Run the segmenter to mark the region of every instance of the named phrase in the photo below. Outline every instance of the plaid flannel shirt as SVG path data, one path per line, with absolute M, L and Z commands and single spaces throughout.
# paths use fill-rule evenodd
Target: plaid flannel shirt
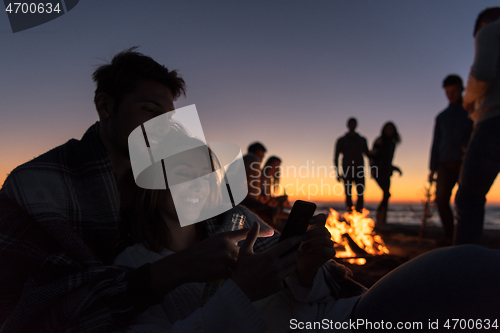
M 146 309 L 152 302 L 148 293 L 149 272 L 146 267 L 132 270 L 112 265 L 119 239 L 120 207 L 119 194 L 113 169 L 106 151 L 99 138 L 98 123 L 90 127 L 80 141 L 74 139 L 16 168 L 7 178 L 0 192 L 0 332 L 58 332 L 65 331 L 92 332 L 107 331 L 110 327 L 121 328 L 122 318 L 129 317 Z

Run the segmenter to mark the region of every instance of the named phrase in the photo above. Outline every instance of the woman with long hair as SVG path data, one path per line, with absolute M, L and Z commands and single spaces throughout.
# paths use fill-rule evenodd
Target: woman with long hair
M 283 207 L 291 207 L 288 201 L 288 197 L 286 194 L 279 196 L 275 195 L 281 190 L 279 185 L 281 174 L 281 159 L 276 156 L 270 156 L 262 169 L 260 185 L 261 185 L 260 202 L 273 209 L 269 211 L 270 215 L 262 214 L 257 214 L 266 222 L 275 228 L 276 230 L 281 231 L 289 215 L 283 212 Z
M 383 191 L 383 198 L 377 209 L 376 218 L 376 225 L 378 228 L 386 226 L 386 221 L 388 202 L 391 195 L 390 192 L 390 179 L 394 171 L 395 171 L 402 175 L 402 171 L 397 167 L 392 164 L 396 145 L 400 143 L 401 139 L 394 122 L 386 122 L 382 128 L 380 137 L 377 138 L 374 143 L 373 148 L 370 153 L 370 167 L 372 176 Z
M 281 173 L 280 171 L 281 159 L 276 156 L 270 156 L 267 160 L 262 169 L 261 182 L 261 194 L 262 202 L 266 203 L 271 201 L 276 191 L 279 187 L 279 184 Z

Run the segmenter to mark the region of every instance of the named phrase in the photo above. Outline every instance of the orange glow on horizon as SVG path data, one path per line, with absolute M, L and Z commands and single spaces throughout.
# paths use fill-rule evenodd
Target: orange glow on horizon
M 299 187 L 303 185 L 304 193 L 294 193 L 297 189 L 297 180 L 286 179 L 282 179 L 280 183 L 287 188 L 286 192 L 291 201 L 300 200 L 310 201 L 318 203 L 336 203 L 343 204 L 345 199 L 342 184 L 338 183 L 336 179 L 329 179 L 328 183 L 331 190 L 336 185 L 337 192 L 328 194 L 327 191 L 321 195 L 320 186 L 326 184 L 327 180 L 323 178 L 323 183 L 318 179 L 303 179 L 299 181 Z M 422 192 L 425 182 L 421 179 L 410 179 L 406 178 L 394 183 L 391 187 L 391 194 L 390 203 L 401 204 L 420 204 L 424 198 Z M 382 198 L 382 192 L 374 180 L 370 179 L 366 183 L 366 192 L 364 196 L 365 203 L 372 204 L 378 204 Z M 500 205 L 500 181 L 496 181 L 487 196 L 487 204 L 496 205 Z M 0 169 L 0 183 L 2 185 L 9 173 L 17 166 L 29 160 L 25 158 L 22 162 L 4 163 Z M 310 194 L 306 192 L 309 184 L 312 190 Z M 318 188 L 318 193 L 314 194 L 315 190 L 314 183 Z M 354 193 L 353 200 L 355 203 L 356 197 Z M 326 185 L 323 190 L 327 190 Z M 342 186 L 342 192 L 339 191 Z M 455 197 L 453 192 L 452 198 Z
M 281 189 L 277 194 L 283 194 L 283 189 L 286 188 L 286 193 L 289 197 L 291 201 L 300 200 L 312 201 L 318 203 L 325 202 L 342 204 L 345 200 L 344 195 L 343 184 L 338 182 L 336 178 L 332 178 L 329 174 L 322 174 L 322 178 L 300 177 L 298 173 L 296 178 L 290 177 L 285 177 L 281 178 L 280 183 Z M 424 169 L 417 172 L 407 172 L 404 176 L 400 177 L 396 175 L 391 178 L 391 194 L 390 203 L 401 204 L 419 204 L 424 200 L 423 189 L 426 182 L 427 170 Z M 16 167 L 30 160 L 44 152 L 50 149 L 44 146 L 35 145 L 29 149 L 6 149 L 2 152 L 10 159 L 3 159 L 0 168 L 0 185 L 2 185 L 8 174 Z M 364 196 L 365 202 L 371 204 L 378 204 L 382 198 L 382 191 L 373 179 L 370 178 L 365 181 L 366 190 Z M 500 205 L 500 180 L 497 179 L 487 195 L 487 204 L 494 205 Z M 357 200 L 354 193 L 353 201 Z M 398 164 L 405 165 L 404 161 Z
M 286 188 L 286 192 L 291 201 L 300 200 L 310 201 L 318 203 L 330 203 L 334 202 L 340 204 L 344 203 L 345 199 L 342 183 L 338 183 L 336 179 L 282 179 L 279 184 Z M 426 183 L 422 178 L 416 179 L 393 177 L 395 179 L 391 186 L 391 197 L 389 203 L 404 204 L 420 204 L 425 198 L 423 190 Z M 364 202 L 370 204 L 378 204 L 382 199 L 382 191 L 373 179 L 367 179 L 365 182 Z M 487 196 L 487 204 L 500 205 L 500 181 L 496 181 Z M 353 202 L 356 202 L 357 197 L 354 190 L 353 197 Z M 452 195 L 452 202 L 454 197 L 457 187 L 456 186 Z M 432 189 L 435 191 L 435 184 Z M 311 191 L 307 192 L 308 187 Z M 320 189 L 323 188 L 323 193 Z

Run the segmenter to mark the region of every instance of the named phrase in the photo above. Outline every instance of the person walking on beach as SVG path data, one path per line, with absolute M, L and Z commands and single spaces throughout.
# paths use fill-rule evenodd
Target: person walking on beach
M 430 171 L 428 179 L 431 184 L 434 180 L 437 172 L 436 189 L 436 196 L 435 201 L 437 205 L 443 228 L 443 234 L 441 240 L 438 241 L 439 245 L 448 246 L 452 244 L 454 228 L 454 219 L 450 204 L 450 198 L 454 187 L 458 180 L 461 168 L 464 152 L 471 134 L 472 128 L 472 121 L 468 118 L 468 114 L 462 106 L 463 81 L 458 75 L 448 75 L 444 80 L 442 85 L 449 103 L 448 107 L 437 116 L 435 120 L 434 134 L 430 157 Z
M 459 181 L 459 188 L 455 199 L 457 216 L 457 224 L 454 245 L 469 244 L 480 244 L 483 230 L 486 196 L 500 169 L 500 28 L 500 7 L 487 8 L 487 9 L 480 13 L 476 21 L 473 34 L 475 38 L 476 46 L 475 58 L 470 73 L 463 101 L 463 108 L 470 112 L 470 116 L 474 123 L 474 127 L 463 163 L 462 169 Z
M 386 122 L 382 128 L 381 135 L 375 140 L 372 151 L 370 153 L 370 168 L 372 176 L 383 191 L 383 198 L 377 209 L 376 220 L 376 226 L 379 228 L 386 225 L 386 221 L 388 202 L 391 195 L 390 192 L 390 178 L 395 170 L 402 176 L 402 171 L 397 167 L 391 164 L 393 159 L 396 146 L 401 140 L 395 125 L 391 122 Z
M 353 183 L 355 183 L 357 196 L 356 210 L 361 212 L 364 204 L 363 200 L 363 196 L 365 189 L 365 172 L 363 155 L 368 157 L 369 151 L 366 139 L 358 134 L 355 130 L 357 126 L 357 120 L 354 118 L 349 118 L 347 124 L 349 131 L 343 136 L 337 139 L 334 155 L 334 164 L 336 168 L 338 182 L 342 178 L 345 189 L 345 194 L 346 210 L 350 211 L 353 206 L 351 189 Z M 339 170 L 339 157 L 342 153 L 342 168 Z

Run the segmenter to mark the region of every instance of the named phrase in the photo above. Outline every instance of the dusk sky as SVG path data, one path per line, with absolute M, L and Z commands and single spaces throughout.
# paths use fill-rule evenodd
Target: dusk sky
M 322 182 L 332 188 L 338 181 L 322 173 L 323 180 L 312 176 L 312 166 L 333 166 L 333 149 L 336 139 L 346 133 L 346 122 L 349 117 L 357 117 L 359 133 L 366 137 L 371 148 L 383 124 L 390 120 L 395 122 L 403 141 L 397 148 L 394 161 L 403 171 L 403 176 L 392 176 L 392 202 L 420 201 L 428 173 L 429 155 L 435 116 L 448 105 L 441 85 L 444 77 L 451 73 L 459 74 L 466 81 L 474 54 L 473 26 L 478 13 L 488 7 L 500 5 L 497 0 L 299 1 L 170 1 L 83 0 L 68 13 L 46 24 L 13 34 L 6 13 L 0 14 L 0 113 L 0 184 L 13 168 L 72 138 L 81 138 L 87 128 L 98 119 L 93 103 L 94 85 L 90 77 L 96 67 L 111 60 L 114 54 L 133 46 L 171 69 L 178 69 L 188 85 L 187 96 L 176 101 L 176 108 L 196 103 L 207 141 L 224 141 L 237 143 L 245 153 L 248 143 L 259 140 L 268 148 L 267 156 L 276 155 L 282 159 L 284 170 L 310 165 L 307 177 L 284 176 L 281 184 L 304 185 L 305 195 L 292 195 L 290 199 L 307 198 L 308 186 Z M 373 180 L 368 180 L 366 198 L 370 201 L 379 201 L 383 194 Z M 341 201 L 343 197 L 337 189 L 337 194 L 310 196 L 311 201 Z M 488 196 L 488 203 L 500 203 L 500 182 L 496 181 Z

